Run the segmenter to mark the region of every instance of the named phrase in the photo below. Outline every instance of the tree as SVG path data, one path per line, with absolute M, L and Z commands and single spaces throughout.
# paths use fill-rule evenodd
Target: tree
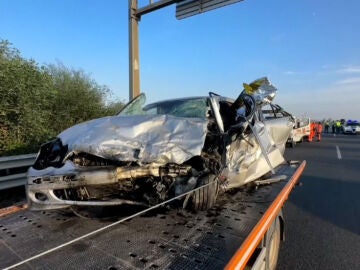
M 33 60 L 29 60 L 22 58 L 18 50 L 12 47 L 10 42 L 0 39 L 0 156 L 34 152 L 38 149 L 39 145 L 54 137 L 63 130 L 73 125 L 87 120 L 117 113 L 124 104 L 120 102 L 107 102 L 111 92 L 108 87 L 97 84 L 91 77 L 81 70 L 70 69 L 61 64 L 54 65 L 40 66 Z
M 52 113 L 51 122 L 55 130 L 59 132 L 75 124 L 91 119 L 105 116 L 107 111 L 106 104 L 106 98 L 110 91 L 106 86 L 100 86 L 86 74 L 83 71 L 70 69 L 61 64 L 56 65 L 51 65 L 47 66 L 47 72 L 52 76 L 52 87 L 55 93 L 55 97 L 52 101 L 51 109 Z
M 27 60 L 22 58 L 17 50 L 11 47 L 11 44 L 7 41 L 0 40 L 0 138 L 0 153 L 5 152 L 15 153 L 22 152 L 26 149 L 34 149 L 37 147 L 36 142 L 43 140 L 48 132 L 46 124 L 49 118 L 49 112 L 46 108 L 52 98 L 52 93 L 48 90 L 51 83 L 51 79 L 49 75 L 32 60 Z

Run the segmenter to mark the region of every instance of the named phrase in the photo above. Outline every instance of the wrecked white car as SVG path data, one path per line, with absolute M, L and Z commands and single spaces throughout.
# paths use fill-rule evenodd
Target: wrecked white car
M 245 86 L 245 90 L 235 100 L 211 93 L 206 97 L 195 97 L 163 101 L 144 106 L 146 96 L 142 94 L 127 104 L 118 115 L 93 120 L 76 125 L 60 133 L 57 139 L 43 145 L 34 164 L 28 171 L 27 194 L 29 207 L 33 210 L 57 209 L 72 206 L 106 206 L 126 204 L 139 205 L 153 205 L 182 194 L 201 186 L 206 186 L 189 194 L 182 201 L 183 206 L 197 210 L 210 208 L 214 204 L 220 185 L 226 188 L 239 187 L 257 179 L 270 172 L 275 167 L 284 162 L 283 154 L 286 142 L 293 125 L 287 118 L 280 118 L 275 121 L 266 121 L 261 110 L 262 106 L 271 102 L 277 89 L 264 78 Z

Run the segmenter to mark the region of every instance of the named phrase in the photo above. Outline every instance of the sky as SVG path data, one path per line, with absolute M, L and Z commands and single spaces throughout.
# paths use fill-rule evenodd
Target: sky
M 266 75 L 279 90 L 274 101 L 296 116 L 305 116 L 317 119 L 330 118 L 360 119 L 360 0 L 303 0 L 299 1 L 279 0 L 245 0 L 238 3 L 182 20 L 175 19 L 175 4 L 143 16 L 139 25 L 140 37 L 140 66 L 141 88 L 150 102 L 164 99 L 207 94 L 212 91 L 235 99 L 243 89 L 242 84 Z M 127 101 L 129 91 L 128 0 L 0 0 L 0 39 L 8 40 L 28 59 L 33 59 L 40 64 L 49 64 L 58 62 L 75 69 L 82 69 L 101 85 L 106 85 L 112 90 L 114 99 Z M 149 4 L 149 0 L 139 0 L 139 7 Z

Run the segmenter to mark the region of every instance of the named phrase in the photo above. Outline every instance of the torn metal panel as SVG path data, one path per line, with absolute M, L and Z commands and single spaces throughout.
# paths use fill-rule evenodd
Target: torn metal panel
M 269 119 L 265 121 L 266 127 L 268 131 L 269 134 L 274 141 L 276 145 L 280 150 L 282 154 L 284 153 L 285 149 L 285 145 L 289 136 L 289 134 L 291 134 L 293 127 L 294 122 L 291 118 L 287 117 L 281 117 L 283 118 L 279 118 Z
M 228 151 L 228 156 L 227 158 L 229 162 L 227 167 L 223 173 L 228 179 L 228 183 L 227 187 L 230 188 L 238 187 L 254 180 L 258 178 L 264 174 L 264 171 L 268 171 L 272 168 L 276 167 L 285 161 L 281 151 L 277 146 L 276 142 L 273 137 L 268 136 L 268 129 L 265 124 L 259 121 L 255 123 L 254 128 L 259 135 L 259 138 L 269 158 L 271 168 L 269 165 L 263 152 L 262 151 L 258 140 L 254 134 L 249 135 L 246 139 L 237 141 L 229 146 Z M 284 136 L 289 133 L 285 132 Z
M 276 95 L 277 89 L 276 87 L 272 85 L 267 77 L 263 77 L 254 81 L 249 84 L 244 83 L 243 85 L 246 93 L 251 94 L 259 105 L 262 105 L 267 104 L 272 102 Z

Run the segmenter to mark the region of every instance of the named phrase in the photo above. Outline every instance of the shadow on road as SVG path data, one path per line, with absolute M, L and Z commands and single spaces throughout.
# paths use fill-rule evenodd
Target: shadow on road
M 3 208 L 8 207 L 17 204 L 21 203 L 25 203 L 26 199 L 25 192 L 25 187 L 23 186 L 19 186 L 21 187 L 17 187 L 4 190 L 0 190 L 0 208 Z

